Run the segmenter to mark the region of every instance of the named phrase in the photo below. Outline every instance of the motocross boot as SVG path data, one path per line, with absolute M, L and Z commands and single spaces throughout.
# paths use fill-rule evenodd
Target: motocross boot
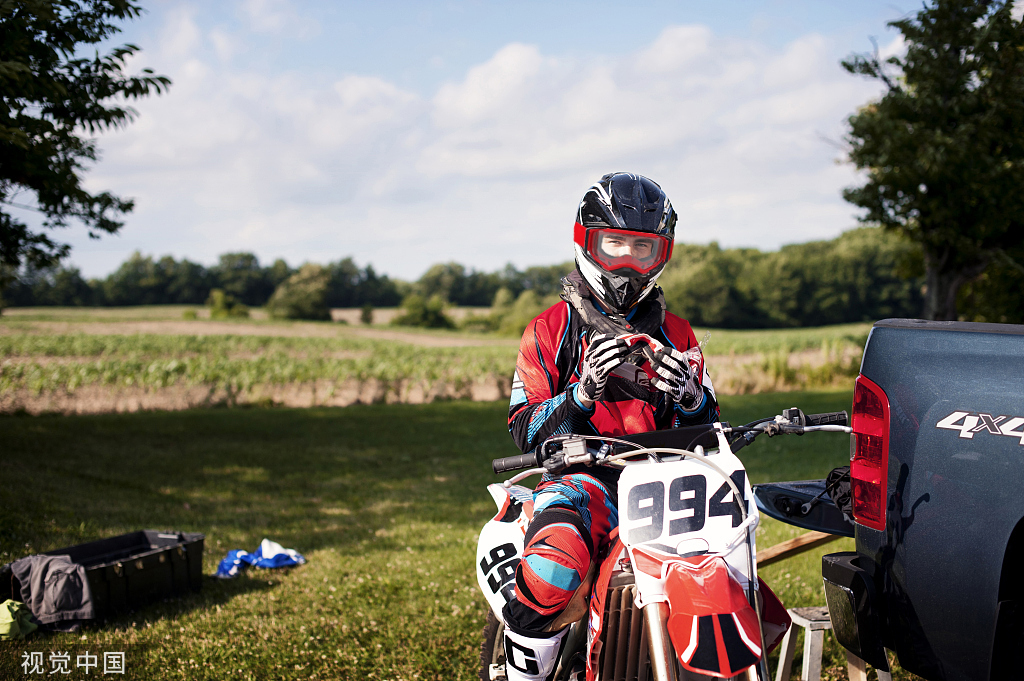
M 556 633 L 539 637 L 526 636 L 506 628 L 504 645 L 506 657 L 505 672 L 507 681 L 545 681 L 551 678 L 554 673 L 568 631 L 567 627 Z

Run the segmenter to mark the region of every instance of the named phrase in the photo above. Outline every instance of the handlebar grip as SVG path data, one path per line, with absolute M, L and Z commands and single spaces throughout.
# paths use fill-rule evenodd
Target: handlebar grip
M 839 412 L 817 414 L 810 414 L 806 415 L 806 425 L 810 426 L 827 425 L 832 425 L 847 426 L 850 422 L 846 411 Z
M 499 474 L 508 471 L 523 469 L 534 468 L 540 466 L 540 447 L 535 450 L 525 454 L 501 458 L 492 460 L 492 469 L 495 474 Z

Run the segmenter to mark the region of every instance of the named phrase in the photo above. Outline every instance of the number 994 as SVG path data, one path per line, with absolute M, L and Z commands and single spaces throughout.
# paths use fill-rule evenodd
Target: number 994
M 741 504 L 745 506 L 745 470 L 736 470 L 730 477 L 743 496 L 738 502 L 732 498 L 732 490 L 725 481 L 708 500 L 707 493 L 707 478 L 702 475 L 686 475 L 674 479 L 668 484 L 667 509 L 665 483 L 661 481 L 653 481 L 637 485 L 630 489 L 627 497 L 626 518 L 631 523 L 649 518 L 651 522 L 630 529 L 628 539 L 630 543 L 643 543 L 658 539 L 664 532 L 666 515 L 678 515 L 669 519 L 668 528 L 668 537 L 704 530 L 708 517 L 731 516 L 732 520 L 731 527 L 737 527 L 742 519 Z

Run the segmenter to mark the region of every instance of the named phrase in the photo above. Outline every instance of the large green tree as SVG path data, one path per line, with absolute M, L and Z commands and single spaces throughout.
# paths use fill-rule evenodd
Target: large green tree
M 849 117 L 849 159 L 868 174 L 866 184 L 844 191 L 846 200 L 866 210 L 861 220 L 901 232 L 923 247 L 926 281 L 924 316 L 930 319 L 956 319 L 958 289 L 981 275 L 993 262 L 1004 261 L 1024 239 L 1024 27 L 1011 16 L 1012 0 L 933 0 L 913 17 L 888 24 L 902 32 L 906 54 L 882 59 L 878 54 L 853 56 L 842 63 L 848 71 L 882 81 L 886 88 L 884 95 Z
M 359 307 L 365 304 L 388 307 L 398 305 L 402 299 L 395 281 L 384 275 L 378 275 L 370 264 L 361 270 L 350 256 L 326 266 L 330 276 L 330 282 L 327 303 L 329 307 Z
M 502 283 L 499 273 L 487 273 L 474 270 L 467 271 L 463 265 L 455 262 L 434 264 L 416 283 L 417 293 L 428 300 L 435 295 L 452 304 L 468 306 L 489 306 Z
M 261 267 L 257 255 L 246 252 L 235 252 L 220 255 L 218 264 L 213 268 L 213 273 L 224 292 L 249 306 L 258 306 L 266 302 L 276 289 L 266 268 Z
M 327 301 L 330 283 L 330 272 L 323 266 L 307 262 L 300 269 L 277 288 L 265 306 L 272 317 L 286 319 L 330 320 L 331 316 Z
M 140 49 L 130 44 L 88 56 L 88 48 L 121 31 L 117 22 L 139 17 L 142 8 L 128 0 L 0 0 L 0 209 L 0 271 L 10 274 L 21 266 L 46 267 L 68 254 L 69 246 L 52 238 L 48 230 L 80 221 L 92 237 L 116 232 L 123 224 L 119 217 L 133 209 L 133 202 L 107 192 L 91 193 L 81 185 L 86 166 L 97 159 L 95 133 L 129 124 L 138 113 L 125 102 L 163 91 L 170 85 L 170 80 L 145 68 L 139 76 L 125 73 L 128 59 Z M 32 226 L 10 213 L 9 206 L 26 205 L 42 215 L 42 226 Z

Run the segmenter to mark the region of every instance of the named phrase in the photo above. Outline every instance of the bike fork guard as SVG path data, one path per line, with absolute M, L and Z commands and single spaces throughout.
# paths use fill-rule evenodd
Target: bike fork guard
M 665 592 L 669 602 L 668 632 L 682 666 L 691 671 L 722 678 L 733 677 L 758 662 L 762 654 L 757 615 L 747 598 L 744 588 L 734 576 L 721 555 L 672 561 L 666 575 Z M 765 637 L 769 650 L 776 645 L 789 625 L 788 615 L 769 588 L 759 579 L 760 592 L 765 602 Z

